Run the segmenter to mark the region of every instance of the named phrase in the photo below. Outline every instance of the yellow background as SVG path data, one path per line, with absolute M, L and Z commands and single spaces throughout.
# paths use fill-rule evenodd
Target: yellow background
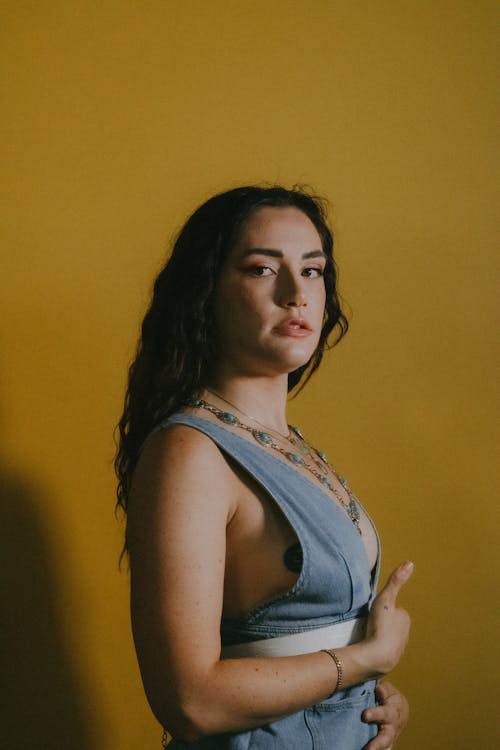
M 125 377 L 153 278 L 162 264 L 169 239 L 191 209 L 215 191 L 251 181 L 307 182 L 331 199 L 343 295 L 351 305 L 351 332 L 291 409 L 290 415 L 319 446 L 326 448 L 376 518 L 384 544 L 384 576 L 400 559 L 413 558 L 416 571 L 402 598 L 414 617 L 411 644 L 393 680 L 410 698 L 413 717 L 399 749 L 493 748 L 498 694 L 493 683 L 496 646 L 494 460 L 494 337 L 498 328 L 495 305 L 495 109 L 494 82 L 495 2 L 448 0 L 175 2 L 9 1 L 2 5 L 2 270 L 0 281 L 1 573 L 3 670 L 1 748 L 16 749 L 131 750 L 159 747 L 160 732 L 143 696 L 129 631 L 127 573 L 117 571 L 122 529 L 114 517 L 113 430 L 121 409 Z

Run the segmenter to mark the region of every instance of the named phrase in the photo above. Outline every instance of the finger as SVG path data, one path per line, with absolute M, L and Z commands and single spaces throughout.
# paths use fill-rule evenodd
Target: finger
M 395 737 L 393 733 L 387 728 L 382 728 L 374 739 L 365 746 L 363 750 L 391 750 L 393 742 L 395 741 Z
M 367 723 L 376 723 L 380 725 L 393 724 L 397 721 L 398 717 L 397 711 L 392 705 L 382 705 L 380 706 L 375 706 L 364 710 L 362 714 L 362 720 Z
M 399 701 L 396 703 L 390 703 L 366 709 L 362 714 L 361 718 L 365 723 L 378 724 L 379 728 L 383 727 L 393 732 L 393 739 L 399 736 L 407 723 L 408 719 L 408 709 L 404 702 Z
M 399 694 L 395 687 L 389 681 L 385 681 L 377 684 L 375 688 L 375 692 L 377 699 L 381 702 L 385 702 L 391 697 Z
M 367 745 L 362 749 L 365 750 L 392 750 L 392 745 L 387 745 L 385 744 L 385 740 L 382 741 L 382 744 L 380 744 L 374 740 Z
M 395 604 L 397 595 L 402 587 L 409 579 L 413 571 L 413 563 L 409 561 L 398 566 L 389 576 L 385 585 L 379 593 L 379 598 L 384 598 L 389 604 Z

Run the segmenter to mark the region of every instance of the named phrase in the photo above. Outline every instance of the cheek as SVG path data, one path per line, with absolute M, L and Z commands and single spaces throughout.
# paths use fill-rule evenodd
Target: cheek
M 321 291 L 314 299 L 314 310 L 318 317 L 322 319 L 324 316 L 326 305 L 326 291 L 323 286 L 323 288 Z
M 235 318 L 244 320 L 249 323 L 256 318 L 261 319 L 265 314 L 258 296 L 252 288 L 239 285 L 237 289 L 232 290 L 229 294 L 225 295 L 225 299 L 221 300 L 222 303 L 220 307 L 221 314 Z
M 227 288 L 218 296 L 216 306 L 216 318 L 218 329 L 224 340 L 229 341 L 245 340 L 248 334 L 254 332 L 259 327 L 261 318 L 258 312 L 255 297 L 251 290 L 238 285 L 238 288 Z
M 237 302 L 237 307 L 246 312 L 251 314 L 258 315 L 261 304 L 259 304 L 259 299 L 254 290 L 250 288 L 243 287 L 239 290 L 239 294 Z

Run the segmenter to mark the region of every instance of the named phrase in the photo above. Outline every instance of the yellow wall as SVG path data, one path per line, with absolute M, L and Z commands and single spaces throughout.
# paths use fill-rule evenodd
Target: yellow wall
M 122 532 L 113 515 L 112 430 L 120 411 L 125 375 L 153 276 L 161 264 L 169 237 L 195 205 L 216 190 L 255 180 L 309 183 L 332 199 L 343 292 L 352 306 L 352 331 L 291 410 L 292 418 L 332 454 L 377 519 L 384 542 L 384 573 L 407 556 L 415 560 L 416 573 L 403 598 L 414 618 L 411 645 L 393 680 L 410 696 L 413 719 L 399 749 L 492 748 L 497 695 L 493 688 L 494 618 L 494 429 L 494 240 L 494 3 L 487 0 L 274 1 L 226 2 L 4 1 L 0 50 L 5 101 L 0 141 L 4 187 L 2 228 L 0 410 L 1 574 L 8 689 L 0 744 L 7 749 L 133 750 L 159 747 L 159 730 L 143 698 L 129 631 L 126 575 L 116 568 Z

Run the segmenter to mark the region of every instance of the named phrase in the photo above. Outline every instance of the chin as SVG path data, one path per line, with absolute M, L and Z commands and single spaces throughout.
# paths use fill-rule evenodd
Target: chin
M 309 363 L 314 354 L 315 349 L 313 352 L 309 352 L 303 356 L 291 357 L 284 360 L 282 358 L 277 364 L 279 368 L 281 374 L 285 374 L 288 375 L 296 370 L 305 366 Z
M 317 350 L 317 345 L 313 348 L 309 346 L 310 347 L 300 349 L 290 352 L 290 356 L 286 357 L 287 363 L 289 364 L 288 371 L 292 372 L 295 370 L 308 364 L 314 355 Z
M 239 365 L 244 369 L 267 376 L 288 375 L 298 369 L 308 364 L 317 350 L 317 346 L 296 346 L 278 347 L 258 347 L 241 353 L 241 357 L 236 357 L 234 361 L 239 361 Z

